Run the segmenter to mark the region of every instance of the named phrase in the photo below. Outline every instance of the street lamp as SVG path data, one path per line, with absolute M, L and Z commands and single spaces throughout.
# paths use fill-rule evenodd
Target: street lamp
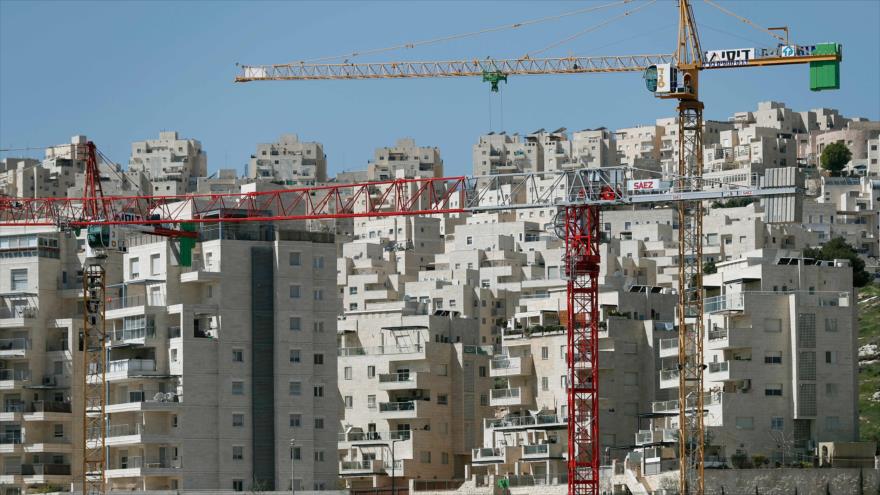
M 294 457 L 295 439 L 291 438 L 289 442 L 291 451 L 290 458 L 291 456 L 291 495 L 295 495 L 295 490 L 294 467 L 294 463 L 295 459 Z
M 395 446 L 397 442 L 408 441 L 411 437 L 411 430 L 398 430 L 398 434 L 404 431 L 407 431 L 406 438 L 401 438 L 395 439 L 391 441 L 391 461 L 392 459 L 391 476 L 392 480 L 391 481 L 391 495 L 397 495 L 396 488 L 396 481 L 395 474 L 396 467 Z M 426 425 L 418 430 L 423 431 L 430 431 L 430 425 Z

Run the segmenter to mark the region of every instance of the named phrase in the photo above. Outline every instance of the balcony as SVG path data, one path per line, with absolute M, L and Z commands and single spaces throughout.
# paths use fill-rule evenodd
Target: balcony
M 679 411 L 679 400 L 669 400 L 667 401 L 656 401 L 652 402 L 652 412 L 657 413 L 675 413 Z M 704 402 L 704 406 L 711 406 L 721 404 L 723 396 L 722 392 L 705 392 L 703 398 Z M 695 402 L 694 397 L 688 397 L 688 408 L 692 408 Z
M 105 311 L 110 312 L 118 312 L 126 314 L 107 314 L 105 318 L 110 319 L 128 315 L 134 315 L 144 311 L 148 307 L 165 307 L 165 293 L 158 294 L 144 295 L 137 295 L 108 299 L 105 306 Z M 122 312 L 118 310 L 128 310 L 135 309 L 137 310 Z
M 169 412 L 178 410 L 180 405 L 179 398 L 175 393 L 165 393 L 157 392 L 152 398 L 148 399 L 144 396 L 141 400 L 131 400 L 127 402 L 119 402 L 106 405 L 106 413 L 139 412 L 144 412 L 148 411 L 155 412 L 160 412 L 164 411 Z
M 421 344 L 406 346 L 400 346 L 394 345 L 367 347 L 344 347 L 338 349 L 338 356 L 343 357 L 374 356 L 379 355 L 402 355 L 401 359 L 407 360 L 424 358 L 426 346 Z
M 0 328 L 23 328 L 31 325 L 38 312 L 37 306 L 15 306 L 11 308 L 0 306 Z
M 660 376 L 660 383 L 659 385 L 661 389 L 677 388 L 679 385 L 679 371 L 676 369 L 667 369 L 665 370 L 661 370 L 659 374 Z
M 157 425 L 145 425 L 141 423 L 134 424 L 115 424 L 108 427 L 106 435 L 106 442 L 107 446 L 114 446 L 163 443 L 168 443 L 173 440 L 167 431 L 159 431 L 162 429 Z M 97 445 L 97 439 L 100 437 L 98 429 L 90 429 L 88 433 L 88 443 L 90 446 Z
M 20 430 L 12 430 L 4 433 L 0 433 L 0 454 L 22 453 L 22 445 L 24 442 L 24 437 Z
M 379 390 L 404 390 L 422 388 L 419 384 L 419 382 L 424 382 L 424 373 L 408 372 L 404 372 L 400 373 L 379 374 Z
M 410 419 L 418 417 L 417 406 L 417 401 L 413 400 L 414 401 L 390 402 L 383 402 L 379 403 L 379 411 L 382 417 L 386 419 Z
M 567 418 L 562 417 L 554 414 L 555 415 L 523 416 L 515 416 L 506 418 L 492 419 L 488 418 L 484 420 L 484 428 L 491 429 L 514 429 L 557 428 L 562 428 L 567 427 Z
M 472 450 L 472 463 L 477 464 L 504 463 L 506 458 L 506 454 L 505 449 L 499 448 L 477 448 Z
M 350 461 L 340 461 L 339 466 L 339 473 L 343 476 L 382 474 L 386 472 L 383 460 L 377 459 L 372 460 Z
M 32 422 L 49 421 L 68 421 L 72 419 L 72 408 L 70 403 L 66 402 L 42 401 L 34 401 L 28 411 L 23 417 L 24 421 Z
M 490 406 L 494 407 L 505 406 L 516 406 L 524 404 L 524 399 L 521 387 L 516 388 L 500 389 L 494 389 L 490 390 Z
M 500 357 L 493 359 L 490 363 L 490 377 L 499 377 L 522 376 L 530 373 L 532 366 L 532 357 L 530 356 L 504 357 Z
M 346 443 L 354 445 L 361 444 L 389 443 L 392 441 L 407 441 L 412 439 L 412 430 L 398 430 L 383 432 L 369 431 L 365 432 L 361 431 L 353 431 L 346 433 L 339 433 L 338 443 Z
M 663 339 L 659 340 L 659 358 L 673 357 L 678 356 L 678 346 L 679 340 L 676 336 L 676 338 Z
M 28 370 L 0 369 L 0 390 L 10 390 L 22 388 L 26 384 L 30 382 L 31 372 Z
M 114 346 L 136 344 L 145 344 L 147 339 L 155 338 L 156 334 L 154 326 L 144 326 L 142 327 L 132 328 L 113 330 L 111 333 L 112 341 L 108 345 Z
M 743 293 L 738 292 L 736 293 L 726 294 L 718 296 L 710 297 L 704 299 L 704 310 L 706 314 L 740 312 L 744 310 L 744 302 Z
M 109 381 L 121 380 L 138 377 L 162 375 L 157 371 L 156 362 L 152 359 L 126 359 L 122 360 L 109 361 L 105 378 Z M 90 380 L 97 378 L 90 376 Z
M 222 275 L 220 271 L 219 263 L 213 262 L 206 264 L 199 259 L 193 259 L 192 267 L 184 267 L 180 275 L 180 283 L 200 283 L 213 282 L 221 279 Z
M 7 401 L 0 412 L 0 422 L 6 422 L 19 421 L 22 419 L 22 415 L 26 409 L 26 403 L 22 401 Z
M 0 358 L 23 358 L 27 356 L 27 352 L 30 347 L 30 343 L 29 339 L 23 338 L 15 338 L 11 339 L 0 339 Z
M 21 467 L 21 473 L 24 477 L 32 476 L 36 477 L 45 476 L 71 476 L 71 466 L 68 464 L 23 464 Z M 27 477 L 24 481 L 28 482 Z
M 658 429 L 656 430 L 641 430 L 635 434 L 635 445 L 642 445 L 658 443 L 673 443 L 677 442 L 678 434 L 677 430 L 669 429 Z
M 563 445 L 559 443 L 547 443 L 543 444 L 522 445 L 521 459 L 526 460 L 541 460 L 554 458 L 559 459 L 563 458 Z
M 108 478 L 120 478 L 137 477 L 160 476 L 172 476 L 180 474 L 182 467 L 182 462 L 181 458 L 177 457 L 161 459 L 145 459 L 139 455 L 134 457 L 129 457 L 125 463 L 121 463 L 106 470 L 104 475 Z

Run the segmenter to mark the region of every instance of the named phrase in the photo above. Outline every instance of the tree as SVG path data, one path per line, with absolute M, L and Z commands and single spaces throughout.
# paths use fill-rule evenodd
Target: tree
M 717 268 L 714 262 L 715 261 L 708 261 L 704 263 L 703 268 L 703 273 L 706 274 L 712 274 L 717 273 Z
M 822 168 L 828 171 L 833 176 L 839 176 L 842 171 L 852 158 L 852 153 L 843 142 L 836 142 L 826 146 L 822 152 L 820 160 Z
M 712 202 L 712 208 L 737 208 L 746 206 L 755 202 L 756 198 L 742 197 L 740 198 L 732 198 L 724 202 L 716 200 Z
M 804 250 L 803 254 L 805 258 L 813 258 L 819 260 L 824 260 L 845 259 L 849 260 L 853 273 L 853 285 L 856 287 L 863 287 L 871 281 L 871 276 L 865 269 L 865 263 L 854 249 L 841 237 L 835 237 L 819 249 L 813 248 L 808 248 Z

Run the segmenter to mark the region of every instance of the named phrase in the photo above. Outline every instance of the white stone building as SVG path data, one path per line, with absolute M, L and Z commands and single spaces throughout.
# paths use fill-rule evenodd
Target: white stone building
M 276 143 L 258 144 L 255 154 L 251 156 L 248 168 L 248 177 L 252 180 L 258 180 L 274 182 L 292 186 L 310 186 L 327 180 L 327 162 L 322 143 L 316 142 L 302 142 L 296 134 L 283 134 Z
M 161 131 L 157 140 L 136 141 L 132 143 L 128 171 L 133 172 L 142 172 L 150 181 L 152 186 L 151 193 L 155 195 L 178 195 L 195 191 L 197 187 L 197 178 L 207 176 L 207 155 L 198 140 L 180 138 L 176 131 Z

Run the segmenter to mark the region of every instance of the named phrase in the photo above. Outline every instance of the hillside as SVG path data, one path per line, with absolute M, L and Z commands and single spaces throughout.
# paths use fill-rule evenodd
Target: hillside
M 860 432 L 862 440 L 872 440 L 880 443 L 880 391 L 880 346 L 880 285 L 869 285 L 860 290 L 859 303 L 859 321 L 860 325 L 859 346 L 860 351 L 859 382 Z

